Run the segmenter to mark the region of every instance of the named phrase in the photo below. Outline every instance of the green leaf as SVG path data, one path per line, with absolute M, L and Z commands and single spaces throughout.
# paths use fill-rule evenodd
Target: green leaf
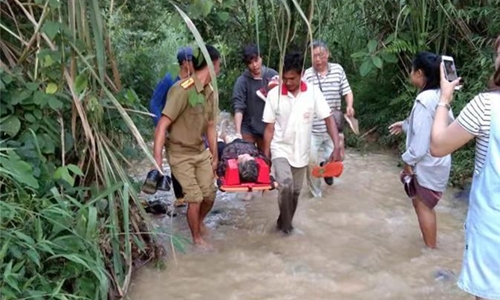
M 398 60 L 397 56 L 391 53 L 386 52 L 382 52 L 380 55 L 382 59 L 386 62 L 391 63 L 397 63 L 398 61 Z
M 22 90 L 18 89 L 11 95 L 10 100 L 10 104 L 14 105 L 18 104 L 22 102 L 26 99 L 30 97 L 33 94 L 28 90 L 24 89 Z
M 55 97 L 51 97 L 47 99 L 49 107 L 53 109 L 54 110 L 58 110 L 62 108 L 63 106 L 63 105 L 62 101 L 61 101 Z
M 35 241 L 29 236 L 18 230 L 13 231 L 13 232 L 15 236 L 16 235 L 19 239 L 23 241 L 27 244 L 28 244 L 27 246 L 31 247 L 35 245 Z M 24 246 L 26 246 L 25 244 Z
M 373 63 L 371 59 L 366 59 L 362 64 L 360 67 L 360 73 L 363 77 L 369 74 L 373 68 Z
M 54 94 L 56 93 L 58 88 L 56 84 L 52 83 L 49 83 L 46 88 L 45 91 L 46 94 Z
M 3 244 L 1 249 L 0 250 L 0 261 L 4 261 L 2 260 L 6 257 L 8 249 L 9 249 L 10 242 L 10 238 L 6 240 L 2 239 L 4 244 Z M 4 219 L 1 221 L 5 222 L 6 220 Z
M 88 214 L 87 227 L 86 236 L 89 238 L 93 237 L 93 236 L 97 231 L 97 225 L 98 221 L 97 216 L 97 211 L 96 207 L 92 206 L 89 206 L 88 209 Z
M 368 51 L 371 53 L 373 53 L 376 49 L 378 42 L 375 40 L 370 40 L 368 43 L 367 48 L 368 46 Z
M 60 0 L 49 0 L 49 4 L 51 8 L 56 9 L 60 7 Z
M 60 166 L 62 167 L 57 168 L 53 176 L 54 179 L 57 180 L 62 180 L 66 181 L 69 185 L 73 187 L 74 185 L 74 179 L 70 174 L 68 168 L 64 166 Z
M 38 83 L 30 82 L 31 83 L 27 83 L 26 86 L 27 89 L 33 92 L 37 90 L 38 90 L 39 86 L 39 84 Z
M 205 101 L 203 94 L 198 93 L 196 90 L 196 89 L 191 88 L 188 93 L 188 101 L 192 107 L 193 107 L 199 104 L 203 104 Z
M 87 87 L 87 78 L 86 74 L 81 74 L 77 76 L 75 82 L 75 90 L 78 95 L 82 93 Z
M 364 57 L 368 55 L 368 53 L 364 51 L 358 51 L 360 52 L 356 52 L 352 54 L 351 53 L 351 58 L 356 59 L 356 58 L 360 58 Z
M 37 122 L 36 121 L 36 119 L 33 114 L 29 113 L 26 113 L 24 116 L 25 120 L 31 123 Z
M 71 172 L 77 175 L 82 176 L 84 175 L 81 169 L 77 166 L 73 164 L 68 164 L 67 167 Z
M 60 28 L 60 23 L 52 21 L 46 21 L 41 30 L 44 33 L 48 36 L 50 40 L 53 40 L 54 38 L 57 34 Z
M 218 14 L 217 12 L 218 18 L 219 18 L 221 22 L 227 22 L 230 17 L 229 13 L 225 12 L 219 12 Z
M 393 41 L 395 38 L 395 33 L 391 33 L 385 40 L 384 42 L 386 45 Z
M 44 154 L 53 154 L 55 151 L 55 145 L 53 140 L 51 136 L 45 133 L 40 136 L 40 141 L 43 141 L 43 147 L 41 147 Z
M 35 189 L 39 188 L 38 182 L 33 175 L 32 166 L 26 162 L 21 160 L 14 152 L 10 151 L 7 157 L 0 157 L 0 166 L 3 166 L 12 177 L 19 182 L 27 185 Z
M 40 267 L 40 257 L 37 251 L 33 249 L 28 249 L 30 250 L 26 251 L 26 254 L 29 259 L 39 267 Z
M 21 127 L 21 123 L 19 119 L 15 115 L 11 115 L 4 119 L 0 120 L 0 132 L 4 132 L 10 136 L 11 137 L 12 137 L 16 136 L 19 132 Z
M 377 68 L 381 69 L 383 65 L 383 62 L 381 58 L 377 56 L 372 56 L 371 58 L 373 63 Z
M 42 111 L 38 109 L 35 109 L 33 112 L 33 116 L 34 114 L 35 118 L 39 120 L 42 119 Z

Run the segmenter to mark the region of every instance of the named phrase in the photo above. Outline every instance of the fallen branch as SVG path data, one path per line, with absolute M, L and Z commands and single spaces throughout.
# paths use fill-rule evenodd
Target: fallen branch
M 360 137 L 361 139 L 365 137 L 369 134 L 376 130 L 378 127 L 379 126 L 376 126 L 372 128 L 366 132 L 362 135 Z

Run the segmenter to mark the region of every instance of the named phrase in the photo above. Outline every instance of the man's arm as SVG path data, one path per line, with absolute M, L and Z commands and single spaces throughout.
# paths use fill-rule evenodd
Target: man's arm
M 162 115 L 155 129 L 154 139 L 154 143 L 153 147 L 154 151 L 153 155 L 156 162 L 161 169 L 162 165 L 162 150 L 165 144 L 166 133 L 171 124 L 178 118 L 185 109 L 187 105 L 187 93 L 182 87 L 178 85 L 173 85 L 169 90 L 167 96 L 167 101 L 163 110 Z
M 219 160 L 218 159 L 218 155 L 217 138 L 217 134 L 215 122 L 216 121 L 212 120 L 208 122 L 207 127 L 207 138 L 209 146 L 209 149 L 212 155 L 212 159 L 215 161 Z
M 275 88 L 268 93 L 267 98 L 264 109 L 262 121 L 266 124 L 263 137 L 263 153 L 269 160 L 271 159 L 270 154 L 270 147 L 274 134 L 274 124 L 276 120 L 276 115 L 273 108 L 273 100 L 275 97 L 279 97 L 278 92 Z
M 155 129 L 154 138 L 154 143 L 153 148 L 154 150 L 153 155 L 156 162 L 162 172 L 162 151 L 165 144 L 166 134 L 168 128 L 172 122 L 170 118 L 164 115 L 162 115 Z
M 354 114 L 353 101 L 353 95 L 352 91 L 345 95 L 345 99 L 347 107 L 346 112 L 348 115 L 349 116 L 353 116 Z M 352 113 L 352 115 L 349 114 Z
M 247 106 L 246 103 L 246 95 L 247 93 L 246 88 L 246 84 L 242 75 L 237 80 L 233 89 L 232 104 L 235 114 L 234 118 L 236 134 L 241 134 L 241 126 L 243 118 L 243 114 Z
M 334 152 L 330 155 L 333 155 L 329 158 L 332 159 L 336 161 L 341 161 L 341 152 L 340 139 L 337 126 L 335 121 L 333 117 L 333 115 L 332 115 L 324 119 L 327 129 L 327 131 L 333 142 L 334 146 Z
M 342 69 L 342 75 L 341 79 L 340 92 L 342 96 L 344 96 L 346 103 L 346 113 L 349 117 L 353 117 L 355 112 L 354 113 L 353 103 L 354 99 L 353 98 L 353 94 L 349 83 L 347 77 L 343 68 Z
M 274 134 L 274 123 L 267 123 L 264 131 L 263 140 L 263 144 L 264 154 L 270 161 L 270 148 L 271 142 L 273 138 Z

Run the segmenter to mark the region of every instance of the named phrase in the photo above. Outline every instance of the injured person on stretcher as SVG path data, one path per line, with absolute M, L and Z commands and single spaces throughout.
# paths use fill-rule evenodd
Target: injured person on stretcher
M 218 178 L 217 182 L 220 190 L 227 192 L 263 190 L 270 190 L 276 188 L 276 184 L 270 173 L 270 168 L 271 164 L 270 160 L 259 151 L 256 145 L 238 138 L 231 137 L 222 132 L 220 133 L 218 141 L 218 147 L 219 159 L 216 174 Z

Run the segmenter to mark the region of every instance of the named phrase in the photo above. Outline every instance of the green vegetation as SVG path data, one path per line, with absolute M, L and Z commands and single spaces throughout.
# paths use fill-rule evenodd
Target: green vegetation
M 158 257 L 162 250 L 155 243 L 138 200 L 134 185 L 126 175 L 127 155 L 138 151 L 128 145 L 133 140 L 138 148 L 148 149 L 135 124 L 140 124 L 138 114 L 128 115 L 131 110 L 144 110 L 133 90 L 122 89 L 106 28 L 106 23 L 100 1 L 71 1 L 1 1 L 1 22 L 0 121 L 1 131 L 0 154 L 0 270 L 2 276 L 0 287 L 1 299 L 98 299 L 117 298 L 126 292 L 134 268 L 151 259 Z
M 453 56 L 466 84 L 454 103 L 455 115 L 476 94 L 485 89 L 487 80 L 493 70 L 491 42 L 500 32 L 499 0 L 476 1 L 420 0 L 394 1 L 234 0 L 203 0 L 181 1 L 151 0 L 24 0 L 2 0 L 0 28 L 0 220 L 0 293 L 4 299 L 114 299 L 126 293 L 133 270 L 146 261 L 158 258 L 163 250 L 156 243 L 136 193 L 137 185 L 126 175 L 131 159 L 140 155 L 153 159 L 145 141 L 151 137 L 152 125 L 145 111 L 154 87 L 167 71 L 176 72 L 175 52 L 180 45 L 196 44 L 186 22 L 172 5 L 174 3 L 189 16 L 205 41 L 218 47 L 223 55 L 222 73 L 217 80 L 220 94 L 220 108 L 228 110 L 234 82 L 244 68 L 240 61 L 239 51 L 246 43 L 255 42 L 262 46 L 265 64 L 279 70 L 284 49 L 295 48 L 307 52 L 310 38 L 326 40 L 330 47 L 333 61 L 343 64 L 354 91 L 356 113 L 365 132 L 372 129 L 371 139 L 386 147 L 402 147 L 402 137 L 389 137 L 386 126 L 408 115 L 416 93 L 407 80 L 412 56 L 422 49 Z M 472 145 L 454 154 L 452 183 L 461 185 L 471 177 L 473 162 L 473 149 Z M 363 146 L 365 140 L 352 136 L 348 140 L 351 146 Z

